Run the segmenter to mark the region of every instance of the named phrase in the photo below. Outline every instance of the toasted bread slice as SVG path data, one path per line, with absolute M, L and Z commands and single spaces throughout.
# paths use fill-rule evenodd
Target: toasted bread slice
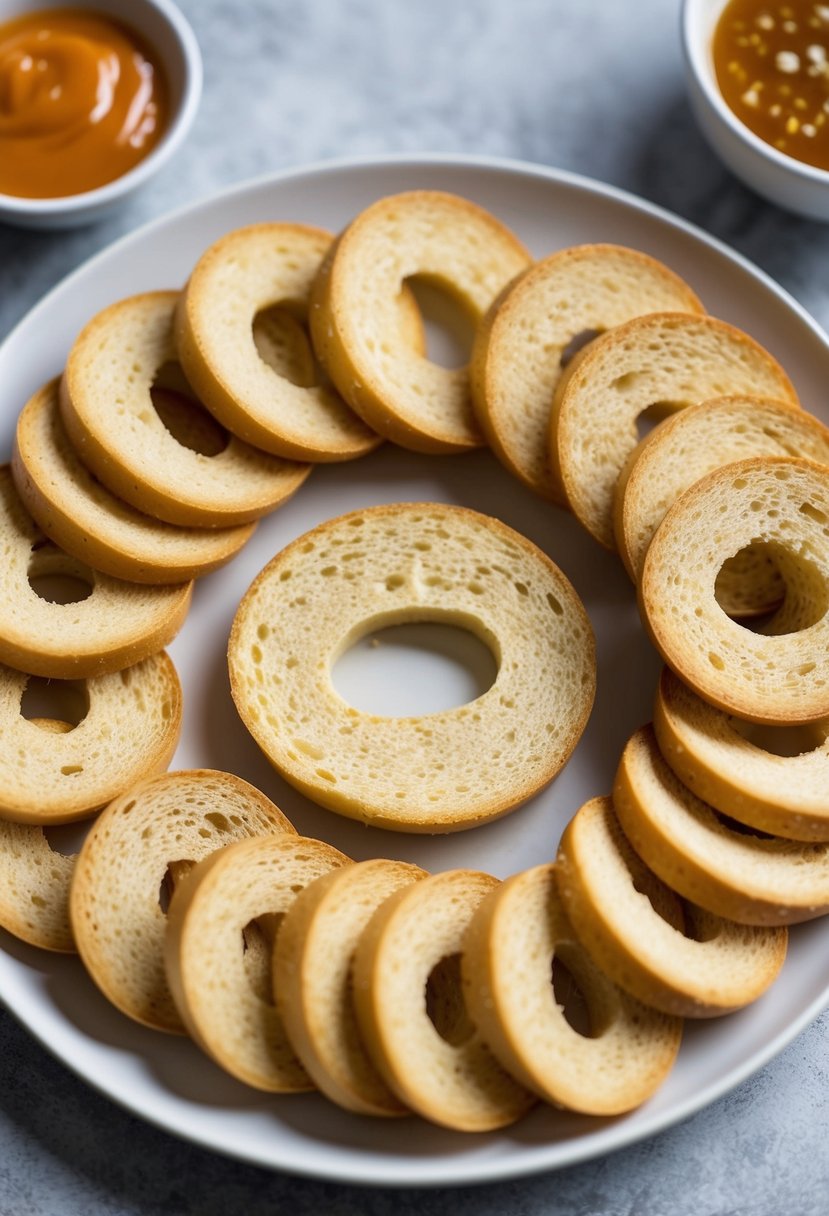
M 744 1006 L 759 997 L 775 979 L 786 957 L 787 931 L 784 927 L 742 926 L 690 904 L 685 904 L 646 866 L 627 841 L 609 798 L 594 798 L 580 808 L 562 835 L 556 865 L 558 892 L 577 937 L 597 966 L 623 989 L 644 1003 L 671 1014 L 694 1018 L 718 1016 Z
M 591 244 L 560 250 L 532 266 L 496 299 L 476 333 L 470 375 L 475 413 L 491 448 L 509 470 L 534 491 L 560 505 L 566 502 L 562 486 L 555 481 L 549 459 L 549 426 L 553 396 L 571 347 L 641 314 L 665 311 L 679 311 L 697 314 L 706 311 L 690 287 L 663 264 L 641 252 L 611 244 Z
M 71 555 L 112 577 L 150 584 L 182 583 L 212 571 L 230 560 L 254 533 L 255 522 L 227 528 L 186 528 L 158 521 L 115 496 L 87 470 L 75 453 L 59 415 L 57 380 L 50 382 L 30 399 L 18 418 L 11 470 L 20 498 L 47 537 Z
M 554 865 L 544 864 L 512 876 L 482 900 L 464 938 L 462 963 L 465 997 L 472 1020 L 503 1066 L 533 1092 L 553 1104 L 587 1114 L 614 1115 L 628 1111 L 649 1098 L 669 1073 L 679 1048 L 682 1020 L 646 1007 L 616 986 L 595 966 L 577 940 L 557 894 Z M 555 959 L 564 965 L 585 999 L 591 1028 L 585 1035 L 573 1028 L 551 990 L 551 970 Z
M 0 662 L 30 674 L 61 679 L 81 678 L 121 670 L 161 650 L 175 637 L 187 614 L 192 594 L 192 582 L 165 586 L 141 586 L 97 572 L 48 541 L 24 507 L 14 487 L 9 466 L 0 467 L 0 538 L 4 552 L 3 588 L 0 594 Z M 65 603 L 46 596 L 55 597 L 54 580 L 62 581 L 62 592 L 69 586 L 74 598 Z
M 334 255 L 312 292 L 311 333 L 331 378 L 347 402 L 374 431 L 411 450 L 433 453 L 456 452 L 483 445 L 484 438 L 473 415 L 467 368 L 446 369 L 430 361 L 403 339 L 398 318 L 398 298 L 406 279 L 417 276 L 447 290 L 477 325 L 500 290 L 531 262 L 530 254 L 507 228 L 482 208 L 454 195 L 424 189 L 381 199 L 361 212 L 341 234 Z
M 279 459 L 219 431 L 211 418 L 207 429 L 201 416 L 204 412 L 181 377 L 171 383 L 177 389 L 165 412 L 176 433 L 169 429 L 153 402 L 152 393 L 160 374 L 176 360 L 172 325 L 178 292 L 150 292 L 120 301 L 99 312 L 78 335 L 70 351 L 60 389 L 61 414 L 66 430 L 80 459 L 110 491 L 143 512 L 171 523 L 192 527 L 227 527 L 251 522 L 276 508 L 296 491 L 311 471 L 309 465 Z
M 342 853 L 320 841 L 284 834 L 237 841 L 202 859 L 183 879 L 171 899 L 165 947 L 166 974 L 179 1012 L 192 1037 L 212 1059 L 237 1079 L 263 1091 L 287 1093 L 313 1089 L 313 1083 L 293 1050 L 275 1000 L 272 965 L 273 936 L 301 890 L 314 880 L 349 861 Z
M 4 742 L 0 754 L 0 818 L 33 824 L 61 824 L 88 816 L 138 781 L 165 770 L 174 753 L 180 731 L 183 700 L 176 669 L 166 653 L 160 652 L 126 669 L 65 686 L 59 681 L 50 681 L 49 692 L 58 707 L 62 693 L 79 703 L 83 715 L 77 723 L 56 719 L 28 719 L 22 715 L 22 702 L 30 677 L 11 668 L 0 666 L 0 735 Z
M 737 825 L 723 820 L 678 779 L 660 754 L 651 725 L 635 733 L 624 749 L 614 785 L 613 802 L 624 833 L 640 857 L 667 885 L 692 902 L 713 913 L 746 925 L 788 925 L 811 919 L 829 911 L 829 844 L 800 842 L 748 834 Z
M 357 1113 L 385 1116 L 405 1115 L 409 1111 L 393 1094 L 373 1065 L 360 1036 L 353 1004 L 352 961 L 360 936 L 375 910 L 394 892 L 426 876 L 424 871 L 412 865 L 378 858 L 337 869 L 319 877 L 298 894 L 280 925 L 273 962 L 274 987 L 278 1010 L 297 1055 L 320 1090 L 340 1106 Z
M 682 782 L 719 812 L 765 833 L 800 841 L 829 841 L 829 719 L 777 732 L 774 728 L 752 729 L 748 724 L 708 704 L 665 667 L 659 684 L 654 711 L 654 728 L 660 752 Z M 779 748 L 775 752 L 766 743 Z
M 640 581 L 646 552 L 654 533 L 670 505 L 697 480 L 717 467 L 757 455 L 782 455 L 797 456 L 829 465 L 829 430 L 813 416 L 787 402 L 750 395 L 720 397 L 690 407 L 663 421 L 633 449 L 617 481 L 614 499 L 614 531 L 619 552 L 634 583 Z M 753 561 L 733 557 L 718 578 L 717 598 L 724 612 L 735 617 L 758 615 L 777 607 L 785 592 L 778 570 L 763 552 L 755 549 Z
M 638 439 L 637 421 L 650 407 L 671 413 L 716 396 L 745 393 L 778 398 L 797 404 L 796 392 L 782 368 L 768 352 L 742 331 L 712 317 L 672 313 L 658 313 L 633 319 L 596 339 L 572 360 L 557 384 L 551 417 L 550 446 L 552 471 L 563 487 L 568 504 L 593 537 L 610 550 L 614 548 L 613 501 L 616 481 Z
M 208 249 L 198 261 L 179 300 L 176 317 L 176 349 L 189 382 L 214 416 L 241 439 L 273 454 L 297 461 L 332 461 L 352 459 L 374 449 L 382 439 L 348 408 L 335 390 L 315 383 L 313 375 L 303 383 L 263 358 L 255 329 L 258 316 L 269 310 L 286 306 L 307 315 L 312 281 L 333 239 L 328 232 L 295 223 L 263 223 L 231 231 Z
M 75 953 L 75 947 L 69 916 L 69 892 L 75 857 L 73 853 L 62 853 L 53 848 L 42 827 L 35 824 L 0 820 L 0 926 L 23 941 L 40 948 L 62 953 Z M 68 722 L 52 719 L 32 719 L 32 725 L 51 735 L 65 734 L 72 729 Z
M 778 725 L 809 722 L 829 715 L 829 473 L 825 467 L 789 457 L 757 457 L 716 469 L 685 491 L 666 514 L 648 549 L 639 590 L 640 611 L 653 641 L 668 665 L 706 701 L 746 720 Z M 785 599 L 773 616 L 754 632 L 726 617 L 716 599 L 715 582 L 723 563 L 750 544 L 766 546 L 785 584 Z
M 243 721 L 269 759 L 286 779 L 322 806 L 380 827 L 416 832 L 458 831 L 511 811 L 550 781 L 567 761 L 584 729 L 594 697 L 595 661 L 592 631 L 580 599 L 559 569 L 530 542 L 495 519 L 444 504 L 398 504 L 354 512 L 328 522 L 296 540 L 266 566 L 243 597 L 233 625 L 228 652 L 233 697 Z M 493 686 L 472 704 L 418 717 L 382 717 L 350 707 L 331 686 L 330 669 L 340 653 L 369 630 L 403 622 L 437 621 L 465 628 L 482 640 L 498 659 L 499 671 Z
M 68 906 L 69 891 L 75 858 L 52 849 L 42 828 L 36 825 L 0 821 L 0 926 L 17 938 L 37 947 L 59 953 L 74 953 L 76 949 L 69 919 Z
M 386 1083 L 402 1103 L 431 1121 L 458 1131 L 481 1132 L 507 1126 L 524 1114 L 536 1099 L 496 1061 L 467 1012 L 459 967 L 466 930 L 475 909 L 499 881 L 488 875 L 465 869 L 437 874 L 400 889 L 379 906 L 359 939 L 354 962 L 354 1001 L 363 1040 Z
M 293 827 L 277 807 L 254 787 L 230 773 L 211 770 L 174 771 L 141 783 L 112 801 L 94 823 L 77 857 L 70 893 L 70 917 L 77 948 L 90 976 L 108 999 L 126 1015 L 149 1027 L 174 1033 L 186 1032 L 172 997 L 164 970 L 165 911 L 161 908 L 161 895 L 177 885 L 192 865 L 229 842 L 252 836 L 294 833 Z

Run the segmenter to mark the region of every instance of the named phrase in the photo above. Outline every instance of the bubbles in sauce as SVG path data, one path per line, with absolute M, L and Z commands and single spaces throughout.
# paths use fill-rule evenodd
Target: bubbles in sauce
M 738 118 L 763 141 L 792 158 L 829 170 L 829 3 L 816 3 L 812 0 L 790 0 L 786 3 L 759 3 L 755 0 L 729 0 L 715 30 L 712 50 L 717 81 L 724 99 Z

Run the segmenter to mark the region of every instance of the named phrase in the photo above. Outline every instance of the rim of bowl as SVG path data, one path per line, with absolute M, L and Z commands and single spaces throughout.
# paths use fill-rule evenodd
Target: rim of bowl
M 725 101 L 719 89 L 708 54 L 710 37 L 699 37 L 697 30 L 703 24 L 695 19 L 707 0 L 683 0 L 681 15 L 681 40 L 686 63 L 710 104 L 730 130 L 756 153 L 780 168 L 815 185 L 829 187 L 829 171 L 788 156 L 764 141 L 741 122 Z M 718 0 L 715 11 L 718 20 L 728 0 Z
M 110 182 L 85 192 L 43 199 L 0 193 L 0 217 L 14 213 L 30 216 L 59 216 L 85 210 L 101 208 L 139 187 L 162 167 L 182 142 L 194 120 L 201 97 L 203 74 L 202 60 L 199 45 L 192 27 L 172 0 L 141 0 L 145 5 L 156 10 L 167 23 L 176 40 L 184 67 L 180 101 L 165 134 L 153 150 L 135 166 Z M 49 7 L 48 0 L 44 0 L 44 9 Z

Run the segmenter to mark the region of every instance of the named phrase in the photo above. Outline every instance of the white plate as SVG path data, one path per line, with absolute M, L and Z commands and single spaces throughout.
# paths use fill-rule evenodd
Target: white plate
M 233 770 L 263 788 L 306 834 L 322 837 L 356 858 L 391 856 L 418 861 L 430 870 L 472 865 L 503 876 L 554 856 L 561 829 L 583 800 L 609 790 L 620 750 L 631 731 L 648 719 L 659 664 L 642 635 L 630 585 L 617 559 L 605 553 L 566 515 L 545 505 L 507 476 L 487 453 L 440 459 L 419 458 L 388 447 L 359 463 L 318 469 L 295 498 L 266 522 L 232 565 L 199 583 L 190 617 L 171 649 L 185 687 L 185 730 L 173 767 L 202 765 Z M 366 829 L 312 806 L 276 777 L 240 724 L 229 697 L 224 657 L 227 633 L 238 599 L 265 561 L 288 541 L 323 519 L 375 502 L 436 499 L 462 503 L 499 516 L 545 548 L 574 582 L 585 601 L 599 640 L 599 692 L 590 725 L 569 765 L 550 788 L 513 816 L 470 832 L 428 839 Z M 328 1179 L 378 1184 L 447 1185 L 518 1176 L 587 1159 L 653 1133 L 710 1102 L 762 1065 L 818 1013 L 829 999 L 829 921 L 796 928 L 783 975 L 764 998 L 735 1016 L 689 1026 L 676 1068 L 656 1096 L 640 1110 L 617 1120 L 590 1119 L 541 1108 L 502 1134 L 475 1137 L 449 1133 L 416 1120 L 381 1122 L 346 1115 L 314 1094 L 274 1099 L 247 1089 L 220 1073 L 192 1044 L 136 1027 L 106 1004 L 75 960 L 37 952 L 4 935 L 0 941 L 0 995 L 36 1036 L 91 1084 L 146 1119 L 209 1147 L 258 1164 Z M 126 293 L 180 285 L 203 248 L 230 228 L 277 217 L 339 229 L 359 209 L 381 195 L 415 187 L 438 188 L 467 196 L 498 214 L 539 256 L 578 242 L 609 241 L 630 245 L 663 259 L 693 285 L 711 312 L 743 327 L 780 357 L 807 406 L 817 409 L 824 397 L 828 342 L 804 311 L 762 274 L 707 236 L 656 208 L 610 188 L 562 173 L 517 163 L 431 158 L 333 163 L 257 181 L 150 225 L 91 260 L 40 303 L 0 348 L 0 455 L 8 455 L 16 415 L 31 392 L 60 369 L 78 328 L 98 309 Z

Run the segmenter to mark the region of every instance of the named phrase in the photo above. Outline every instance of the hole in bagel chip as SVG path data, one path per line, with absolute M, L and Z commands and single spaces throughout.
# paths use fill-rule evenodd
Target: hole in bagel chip
M 426 346 L 426 357 L 432 362 L 447 369 L 463 368 L 469 362 L 475 330 L 476 320 L 462 301 L 450 292 L 445 284 L 438 280 L 424 275 L 417 275 L 405 280 L 414 297 L 423 317 Z
M 716 819 L 722 826 L 730 832 L 743 836 L 750 836 L 759 839 L 770 840 L 776 837 L 750 825 L 745 824 L 740 821 L 735 819 L 730 816 L 711 808 Z
M 474 632 L 430 619 L 419 622 L 389 623 L 347 641 L 332 669 L 332 681 L 338 693 L 351 705 L 365 712 L 388 717 L 409 717 L 441 712 L 470 703 L 488 691 L 497 677 L 497 665 L 491 650 Z
M 195 397 L 178 363 L 168 363 L 159 368 L 150 390 L 151 401 L 157 415 L 167 430 L 179 444 L 197 453 L 210 457 L 218 455 L 228 447 L 229 433 L 221 426 Z
M 45 838 L 51 850 L 56 853 L 68 857 L 73 857 L 77 855 L 85 839 L 91 825 L 91 820 L 78 822 L 62 825 L 43 825 L 42 830 Z
M 685 936 L 693 941 L 701 943 L 712 942 L 721 937 L 726 923 L 719 917 L 683 899 L 682 903 L 685 914 Z
M 66 733 L 76 728 L 89 713 L 89 697 L 86 680 L 63 680 L 29 676 L 21 696 L 20 707 L 21 716 L 40 729 L 53 733 Z
M 760 541 L 746 546 L 724 562 L 715 580 L 715 596 L 720 606 L 726 614 L 741 623 L 753 618 L 753 628 L 760 628 L 781 605 L 785 597 L 786 587 L 771 547 Z
M 755 747 L 772 755 L 788 758 L 807 754 L 820 748 L 829 736 L 829 719 L 823 719 L 813 723 L 784 726 L 775 726 L 748 722 L 731 716 L 730 724 L 734 731 Z
M 273 1006 L 275 1003 L 272 973 L 272 962 L 276 937 L 284 917 L 284 913 L 267 913 L 250 921 L 243 927 L 241 935 L 244 968 L 247 980 L 255 995 L 265 1003 Z
M 289 301 L 272 305 L 257 312 L 252 323 L 252 333 L 254 344 L 261 359 L 281 377 L 299 387 L 310 387 L 320 382 L 320 371 L 315 361 L 306 326 L 306 310 L 299 305 Z
M 594 1026 L 589 1004 L 574 972 L 572 953 L 565 943 L 557 943 L 551 966 L 551 983 L 554 1000 L 559 1007 L 567 1023 L 574 1032 L 585 1038 L 597 1038 L 602 1032 Z M 560 956 L 570 957 L 571 966 Z
M 587 328 L 573 335 L 563 348 L 560 357 L 560 365 L 562 369 L 566 368 L 573 358 L 596 338 L 605 332 L 601 329 Z
M 427 1015 L 441 1038 L 452 1046 L 458 1047 L 469 1040 L 475 1032 L 475 1027 L 468 1014 L 463 996 L 461 974 L 461 955 L 457 953 L 444 957 L 433 967 L 427 979 L 425 990 L 425 999 Z
M 654 430 L 663 421 L 676 412 L 679 406 L 666 402 L 654 402 L 641 411 L 636 418 L 636 428 L 638 441 L 642 440 Z
M 84 601 L 93 593 L 95 585 L 95 573 L 82 562 L 66 553 L 51 542 L 43 541 L 33 545 L 27 571 L 27 578 L 31 588 L 39 598 L 51 603 L 65 605 Z
M 684 921 L 676 916 L 676 905 L 669 889 L 650 871 L 643 865 L 637 865 L 636 870 L 630 869 L 632 885 L 635 891 L 647 899 L 654 913 L 672 927 L 684 930 Z
M 754 539 L 748 549 L 765 556 L 778 572 L 783 588 L 783 597 L 772 611 L 756 617 L 738 618 L 737 623 L 753 632 L 772 637 L 787 635 L 807 630 L 822 620 L 829 610 L 829 587 L 819 566 L 802 551 L 796 552 L 777 541 L 766 542 L 761 539 Z M 810 654 L 804 651 L 802 668 L 789 674 L 807 676 L 814 667 Z
M 172 897 L 177 886 L 188 872 L 193 868 L 196 863 L 188 858 L 169 862 L 160 884 L 158 902 L 162 912 L 166 917 Z

